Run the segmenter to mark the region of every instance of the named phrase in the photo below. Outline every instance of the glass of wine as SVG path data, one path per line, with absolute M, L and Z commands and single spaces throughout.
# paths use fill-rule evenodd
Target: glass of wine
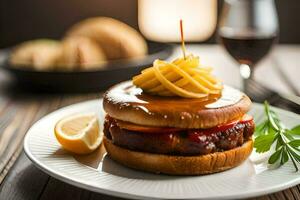
M 224 0 L 224 3 L 218 28 L 218 32 L 219 40 L 223 45 L 227 51 L 240 65 L 240 74 L 243 80 L 242 89 L 247 94 L 249 83 L 252 78 L 254 66 L 266 55 L 277 40 L 278 32 L 278 19 L 274 0 Z

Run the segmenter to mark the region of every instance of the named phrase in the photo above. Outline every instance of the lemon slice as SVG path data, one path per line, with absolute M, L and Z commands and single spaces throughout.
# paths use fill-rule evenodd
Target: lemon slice
M 85 154 L 90 153 L 93 151 L 101 144 L 103 136 L 102 132 L 100 132 L 99 127 L 99 123 L 97 118 L 95 114 L 80 114 L 76 115 L 70 116 L 64 118 L 57 122 L 54 129 L 55 135 L 58 141 L 62 146 L 65 149 L 71 152 L 78 154 Z

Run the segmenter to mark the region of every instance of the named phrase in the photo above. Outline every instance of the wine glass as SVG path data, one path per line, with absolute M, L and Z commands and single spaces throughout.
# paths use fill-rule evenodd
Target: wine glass
M 277 41 L 278 31 L 278 19 L 274 0 L 224 0 L 224 3 L 218 28 L 218 32 L 219 40 L 228 52 L 240 65 L 240 74 L 242 78 L 242 89 L 246 94 L 249 89 L 249 82 L 252 80 L 254 67 L 269 51 L 273 45 Z

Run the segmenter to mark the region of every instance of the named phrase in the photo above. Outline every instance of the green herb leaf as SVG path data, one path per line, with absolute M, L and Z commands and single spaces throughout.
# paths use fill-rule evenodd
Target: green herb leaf
M 278 115 L 272 110 L 270 110 L 270 115 L 272 116 L 273 120 L 277 126 L 278 128 L 279 126 L 279 128 L 283 126 L 283 125 L 280 121 Z
M 300 164 L 300 139 L 293 138 L 296 135 L 300 135 L 300 125 L 296 126 L 292 129 L 288 129 L 280 120 L 277 114 L 270 108 L 269 103 L 265 100 L 264 107 L 266 119 L 261 123 L 256 126 L 254 137 L 255 135 L 254 147 L 258 153 L 262 153 L 270 150 L 271 146 L 276 144 L 275 148 L 275 152 L 269 157 L 268 163 L 272 165 L 277 164 L 280 166 L 291 160 L 297 172 L 298 170 L 298 164 Z
M 299 164 L 300 161 L 300 155 L 295 152 L 295 151 L 291 149 L 289 150 L 295 159 Z
M 270 134 L 266 135 L 261 135 L 257 137 L 256 138 L 254 144 L 255 149 L 256 147 L 256 152 L 261 153 L 269 151 L 271 146 L 273 143 L 276 135 L 274 134 Z
M 283 147 L 282 151 L 281 160 L 280 164 L 282 165 L 286 163 L 289 159 L 289 157 L 287 152 Z
M 255 127 L 255 131 L 254 136 L 257 136 L 262 135 L 267 132 L 267 121 L 266 121 L 264 122 L 263 122 Z
M 296 152 L 299 152 L 300 154 L 300 149 L 296 147 L 291 146 L 291 149 Z
M 278 149 L 282 147 L 283 143 L 282 139 L 280 136 L 277 141 L 275 150 L 277 151 Z
M 268 161 L 269 164 L 273 164 L 277 162 L 280 158 L 282 152 L 281 148 L 280 150 L 278 150 L 270 156 L 269 160 Z
M 300 125 L 293 127 L 292 129 L 288 131 L 290 134 L 300 135 Z
M 279 130 L 279 128 L 276 122 L 276 118 L 274 118 L 274 113 L 273 115 L 271 114 L 268 102 L 265 101 L 265 111 L 270 124 L 271 124 L 271 128 L 272 128 L 277 131 Z
M 289 142 L 288 144 L 294 147 L 299 147 L 300 145 L 300 139 L 296 139 L 294 140 Z
M 287 151 L 287 152 L 289 155 L 292 161 L 295 168 L 296 172 L 298 171 L 298 167 L 296 162 L 297 158 L 296 158 L 294 154 L 293 156 L 293 151 Z M 297 161 L 298 163 L 300 162 L 298 161 Z
M 289 130 L 285 130 L 284 132 L 283 130 L 281 134 L 285 137 L 290 141 L 294 140 L 294 139 L 293 135 L 289 134 L 288 131 Z

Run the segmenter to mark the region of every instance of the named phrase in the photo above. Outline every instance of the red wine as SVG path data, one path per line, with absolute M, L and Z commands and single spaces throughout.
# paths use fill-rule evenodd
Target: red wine
M 252 36 L 245 37 L 223 36 L 221 34 L 220 38 L 222 43 L 231 56 L 235 59 L 241 64 L 247 64 L 251 66 L 252 66 L 262 59 L 269 51 L 271 48 L 273 44 L 276 39 L 276 35 L 258 37 Z

